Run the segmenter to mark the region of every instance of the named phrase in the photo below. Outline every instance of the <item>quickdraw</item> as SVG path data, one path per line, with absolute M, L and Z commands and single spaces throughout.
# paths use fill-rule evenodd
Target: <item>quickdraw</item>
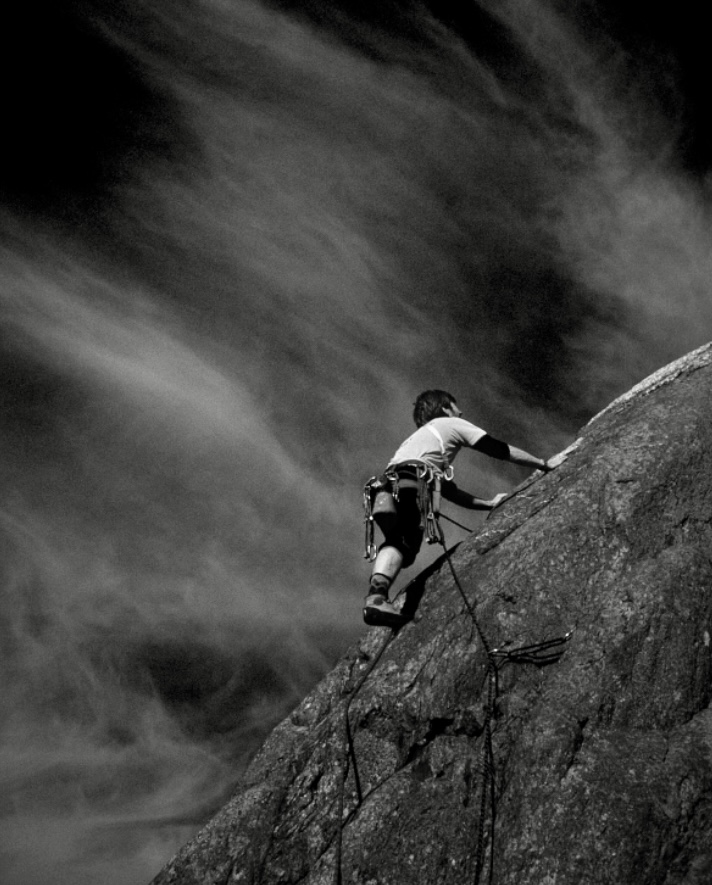
M 365 530 L 365 548 L 364 557 L 370 561 L 376 560 L 377 550 L 375 543 L 375 524 L 373 516 L 373 506 L 376 493 L 385 488 L 384 484 L 380 481 L 386 477 L 373 476 L 369 479 L 364 487 L 363 495 L 363 499 Z

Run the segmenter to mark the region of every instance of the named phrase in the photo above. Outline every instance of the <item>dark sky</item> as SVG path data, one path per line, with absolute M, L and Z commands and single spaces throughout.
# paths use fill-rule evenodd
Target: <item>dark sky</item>
M 4 91 L 0 175 L 0 483 L 0 616 L 2 821 L 0 851 L 4 885 L 145 882 L 223 799 L 255 745 L 361 633 L 360 607 L 368 570 L 362 558 L 361 488 L 409 432 L 412 399 L 427 386 L 451 389 L 467 417 L 499 437 L 546 457 L 567 446 L 590 417 L 647 374 L 712 337 L 709 184 L 712 149 L 706 111 L 709 71 L 698 7 L 678 3 L 674 18 L 633 2 L 350 2 L 282 0 L 46 3 L 6 13 L 0 61 Z M 488 497 L 525 478 L 521 470 L 462 453 L 456 465 L 459 485 Z M 474 528 L 482 515 L 452 514 Z

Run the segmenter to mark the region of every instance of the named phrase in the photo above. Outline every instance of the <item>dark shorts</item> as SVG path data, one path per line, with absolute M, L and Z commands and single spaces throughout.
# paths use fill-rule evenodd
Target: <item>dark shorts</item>
M 374 511 L 374 520 L 384 535 L 384 539 L 379 549 L 386 547 L 395 547 L 403 556 L 403 568 L 412 565 L 421 547 L 424 535 L 424 529 L 418 481 L 402 473 L 399 478 L 398 498 L 396 500 L 390 490 L 379 492 L 382 497 L 380 512 Z

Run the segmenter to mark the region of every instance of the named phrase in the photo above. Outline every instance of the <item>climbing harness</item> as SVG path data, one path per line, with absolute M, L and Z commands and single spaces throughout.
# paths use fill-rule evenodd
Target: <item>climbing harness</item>
M 496 648 L 492 648 L 477 618 L 476 613 L 461 584 L 448 549 L 440 520 L 439 508 L 431 495 L 426 495 L 427 513 L 436 541 L 441 544 L 456 587 L 478 635 L 487 660 L 483 683 L 487 684 L 482 737 L 480 800 L 475 846 L 473 885 L 479 885 L 485 866 L 485 834 L 489 833 L 489 859 L 487 881 L 491 885 L 494 871 L 496 804 L 495 764 L 492 735 L 492 726 L 499 689 L 499 669 L 506 663 L 533 664 L 542 666 L 558 662 L 574 631 L 537 643 L 514 647 L 508 642 Z M 340 788 L 338 802 L 338 826 L 334 885 L 343 885 L 342 864 L 343 830 L 347 821 L 343 821 L 345 788 L 350 760 L 353 769 L 358 805 L 350 812 L 349 819 L 356 814 L 364 800 L 358 769 L 349 716 L 351 703 L 375 668 L 397 631 L 392 628 L 384 639 L 369 665 L 349 693 L 344 708 L 344 742 Z M 379 492 L 386 490 L 397 500 L 400 477 L 389 476 L 388 472 L 382 477 L 373 477 L 364 488 L 364 502 L 366 509 L 366 557 L 372 558 L 371 551 L 376 551 L 373 542 L 373 502 Z M 418 473 L 418 480 L 426 480 L 429 486 L 437 477 Z M 489 816 L 489 828 L 485 825 Z M 456 525 L 455 521 L 445 517 Z
M 439 515 L 441 499 L 441 486 L 443 481 L 451 481 L 455 473 L 451 465 L 444 471 L 422 462 L 413 461 L 388 467 L 384 474 L 371 477 L 364 486 L 363 499 L 365 531 L 365 547 L 364 558 L 372 561 L 376 558 L 377 550 L 375 543 L 375 525 L 396 519 L 396 503 L 399 499 L 400 487 L 417 487 L 421 521 L 427 544 L 440 543 L 437 519 Z

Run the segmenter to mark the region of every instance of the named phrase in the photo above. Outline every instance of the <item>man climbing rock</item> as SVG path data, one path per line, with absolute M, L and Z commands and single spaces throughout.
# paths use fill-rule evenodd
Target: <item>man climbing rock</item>
M 399 627 L 406 620 L 389 600 L 389 590 L 401 569 L 411 566 L 419 552 L 425 533 L 431 542 L 440 540 L 436 523 L 440 496 L 464 508 L 478 510 L 492 510 L 507 494 L 501 494 L 490 500 L 481 499 L 458 488 L 453 481 L 452 463 L 461 447 L 469 447 L 492 457 L 544 471 L 552 470 L 554 465 L 533 456 L 523 450 L 497 440 L 475 425 L 463 419 L 454 397 L 443 390 L 428 390 L 419 395 L 414 405 L 413 418 L 418 429 L 403 442 L 389 462 L 383 475 L 372 478 L 366 486 L 364 499 L 367 512 L 367 556 L 374 561 L 364 610 L 366 624 Z M 372 536 L 374 522 L 385 538 L 376 553 Z

